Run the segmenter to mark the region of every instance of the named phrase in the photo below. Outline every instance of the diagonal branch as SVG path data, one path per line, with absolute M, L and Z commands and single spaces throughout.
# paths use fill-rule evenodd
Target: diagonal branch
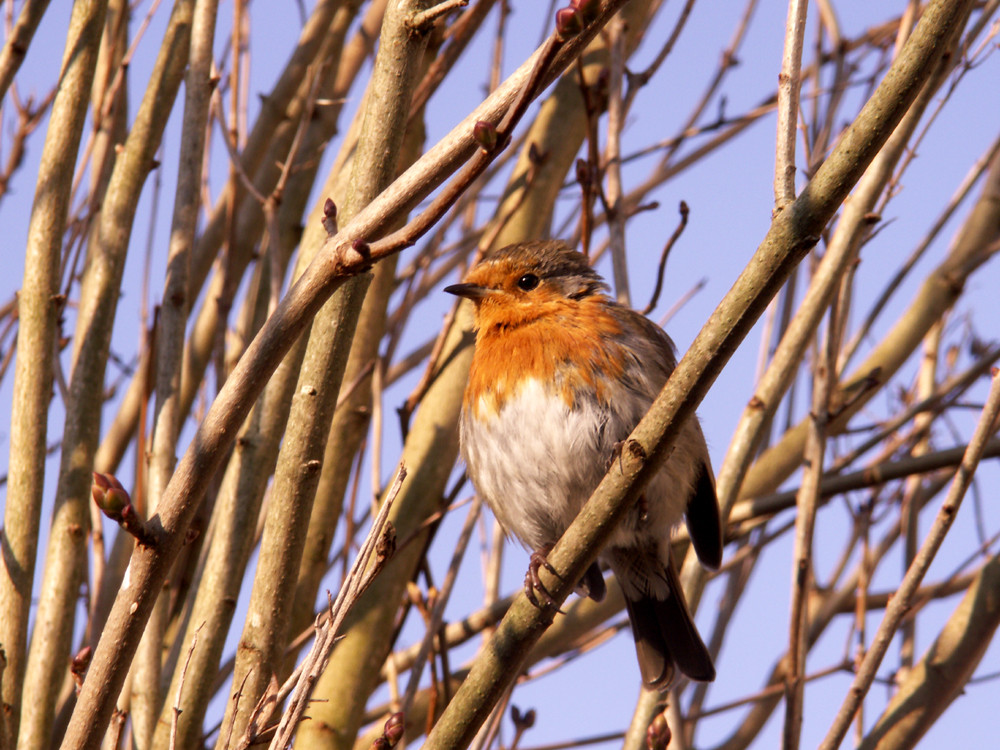
M 852 720 L 874 679 L 876 671 L 889 647 L 899 625 L 913 603 L 916 592 L 955 518 L 963 497 L 969 486 L 1000 412 L 1000 372 L 995 371 L 990 392 L 981 417 L 948 493 L 922 546 L 903 579 L 895 595 L 889 602 L 884 616 L 843 703 L 826 737 L 820 746 L 821 750 L 831 750 L 839 746 Z
M 744 271 L 703 328 L 647 414 L 626 443 L 626 448 L 548 558 L 559 573 L 558 580 L 543 571 L 544 583 L 559 605 L 584 573 L 624 513 L 669 454 L 682 422 L 691 416 L 720 371 L 797 263 L 801 260 L 906 111 L 940 57 L 954 28 L 964 17 L 969 3 L 931 2 L 911 38 L 853 124 L 845 132 L 839 144 L 796 200 L 774 218 L 769 232 Z M 524 596 L 519 596 L 423 746 L 435 750 L 467 746 L 499 697 L 516 676 L 531 645 L 540 637 L 552 618 L 551 610 L 535 609 Z
M 499 122 L 535 75 L 545 49 L 538 51 L 501 85 L 490 97 L 324 245 L 314 261 L 295 284 L 246 351 L 203 420 L 161 500 L 161 511 L 150 523 L 160 538 L 157 547 L 138 550 L 130 562 L 129 578 L 119 592 L 68 727 L 63 747 L 69 749 L 98 747 L 152 605 L 172 563 L 184 541 L 185 534 L 209 482 L 236 435 L 243 420 L 279 362 L 329 296 L 349 277 L 363 271 L 379 258 L 401 250 L 402 244 L 385 247 L 380 254 L 366 252 L 364 242 L 355 247 L 352 240 L 376 237 L 429 194 L 475 152 L 478 146 L 472 135 L 474 122 Z M 575 37 L 560 43 L 554 59 L 532 89 L 536 95 L 561 73 L 626 0 L 605 0 L 595 21 Z

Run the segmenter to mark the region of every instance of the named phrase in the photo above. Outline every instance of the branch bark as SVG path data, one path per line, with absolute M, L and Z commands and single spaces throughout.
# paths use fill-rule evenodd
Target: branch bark
M 367 267 L 377 256 L 363 256 L 352 246 L 353 239 L 374 237 L 425 197 L 479 147 L 472 135 L 474 123 L 481 120 L 497 121 L 516 99 L 535 68 L 538 51 L 491 96 L 337 234 L 326 242 L 315 260 L 288 293 L 240 360 L 203 420 L 165 492 L 159 515 L 151 520 L 158 531 L 159 544 L 152 548 L 137 548 L 130 564 L 130 577 L 119 592 L 75 708 L 64 742 L 64 748 L 96 748 L 113 709 L 113 703 L 152 607 L 153 600 L 185 538 L 185 533 L 205 490 L 248 411 L 274 369 L 328 297 L 349 277 Z M 606 0 L 596 21 L 561 47 L 541 81 L 543 87 L 561 72 L 625 0 Z M 385 254 L 399 251 L 398 244 Z
M 23 285 L 18 298 L 19 323 L 11 422 L 9 465 L 14 468 L 9 477 L 3 520 L 0 583 L 0 643 L 7 661 L 2 683 L 2 710 L 0 714 L 0 747 L 15 748 L 19 734 L 27 638 L 44 485 L 48 410 L 52 395 L 58 321 L 65 301 L 59 297 L 59 268 L 75 164 L 65 156 L 79 150 L 101 39 L 107 2 L 76 2 L 68 30 L 61 81 L 50 117 L 61 126 L 47 129 L 28 231 Z M 58 686 L 43 683 L 43 691 L 53 698 Z M 33 3 L 34 10 L 44 9 L 45 3 Z M 13 34 L 4 49 L 17 41 Z M 32 9 L 26 4 L 22 16 Z M 34 690 L 33 700 L 40 697 Z
M 839 746 L 856 712 L 874 679 L 876 671 L 889 646 L 902 619 L 912 605 L 915 594 L 954 520 L 966 491 L 971 483 L 989 436 L 993 433 L 1000 410 L 1000 373 L 995 372 L 989 395 L 978 424 L 947 495 L 935 520 L 913 562 L 908 569 L 896 594 L 888 604 L 882 621 L 868 649 L 842 705 L 829 731 L 820 746 L 820 750 L 833 750 Z
M 817 237 L 908 109 L 947 46 L 948 40 L 967 12 L 969 4 L 938 1 L 929 5 L 916 31 L 832 154 L 789 207 L 777 215 L 756 254 L 703 328 L 648 413 L 628 440 L 638 451 L 626 450 L 548 557 L 560 578 L 543 573 L 544 584 L 560 604 L 592 561 L 621 516 L 640 493 L 642 485 L 662 464 L 683 421 L 689 418 L 727 360 L 800 259 L 815 244 Z M 529 648 L 548 625 L 552 614 L 535 608 L 520 595 L 475 664 L 473 670 L 429 736 L 424 747 L 435 750 L 464 747 L 473 737 L 493 705 L 517 674 Z
M 859 750 L 915 747 L 930 727 L 963 691 L 1000 624 L 1000 558 L 994 556 L 983 567 L 935 641 L 915 668 L 909 671 L 889 705 L 859 746 Z

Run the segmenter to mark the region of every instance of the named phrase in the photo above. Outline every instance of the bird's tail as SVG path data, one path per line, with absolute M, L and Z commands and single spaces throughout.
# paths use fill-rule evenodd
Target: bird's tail
M 670 594 L 664 598 L 658 598 L 651 593 L 637 593 L 624 586 L 626 604 L 635 641 L 642 680 L 649 687 L 662 689 L 669 685 L 676 669 L 692 680 L 710 682 L 715 679 L 715 670 L 711 656 L 694 623 L 677 576 L 672 565 L 668 562 L 663 573 Z

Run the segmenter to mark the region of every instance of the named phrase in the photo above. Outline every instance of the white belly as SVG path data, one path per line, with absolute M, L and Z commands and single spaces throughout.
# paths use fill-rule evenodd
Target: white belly
M 547 394 L 537 380 L 529 380 L 498 412 L 485 421 L 474 421 L 470 413 L 462 415 L 462 450 L 470 475 L 482 499 L 488 503 L 507 532 L 517 537 L 529 548 L 536 550 L 554 543 L 572 521 L 604 473 L 607 450 L 601 435 L 606 418 L 593 404 L 583 403 L 571 411 L 559 396 Z
M 553 545 L 573 520 L 607 470 L 617 444 L 627 436 L 644 412 L 647 404 L 633 403 L 615 405 L 628 416 L 622 420 L 594 399 L 578 398 L 571 410 L 557 394 L 550 393 L 537 380 L 531 379 L 497 413 L 484 420 L 474 420 L 470 410 L 462 415 L 462 451 L 471 478 L 483 500 L 488 503 L 503 527 L 534 551 Z M 683 432 L 674 456 L 648 486 L 641 520 L 638 510 L 629 515 L 609 542 L 611 546 L 630 547 L 636 544 L 636 535 L 667 541 L 672 527 L 682 517 L 694 478 L 685 461 L 676 461 L 678 454 L 685 454 Z M 480 413 L 490 414 L 484 403 Z

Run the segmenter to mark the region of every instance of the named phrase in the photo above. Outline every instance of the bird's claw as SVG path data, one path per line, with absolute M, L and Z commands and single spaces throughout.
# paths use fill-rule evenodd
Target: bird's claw
M 526 596 L 533 605 L 538 608 L 545 606 L 551 607 L 562 613 L 556 601 L 551 595 L 539 576 L 539 570 L 543 567 L 558 578 L 559 576 L 556 570 L 548 561 L 544 552 L 536 551 L 531 553 L 527 570 L 524 581 L 524 587 Z
M 609 471 L 616 461 L 618 462 L 620 473 L 624 474 L 624 469 L 622 456 L 625 443 L 625 441 L 617 441 L 612 447 L 611 455 L 608 458 L 605 468 L 605 472 Z

